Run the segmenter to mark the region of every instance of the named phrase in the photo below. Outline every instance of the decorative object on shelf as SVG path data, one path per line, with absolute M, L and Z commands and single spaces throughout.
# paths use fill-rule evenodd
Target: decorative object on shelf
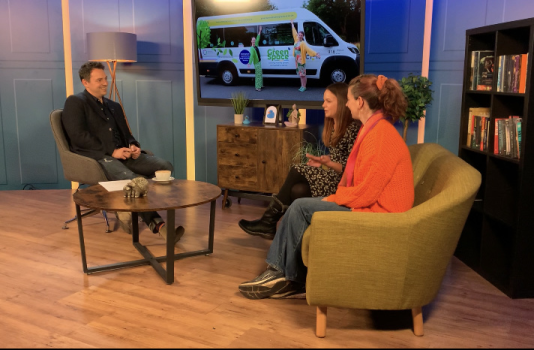
M 137 62 L 137 34 L 122 32 L 94 32 L 92 33 L 86 33 L 88 60 L 106 62 L 110 71 L 111 79 L 109 94 L 109 98 L 114 100 L 118 99 L 124 114 L 128 127 L 131 131 L 116 83 L 116 70 L 117 62 L 124 62 L 126 63 Z
M 404 126 L 403 135 L 404 142 L 406 140 L 407 130 L 410 122 L 416 122 L 425 116 L 425 111 L 427 107 L 433 100 L 432 94 L 433 92 L 429 87 L 433 84 L 428 78 L 410 73 L 408 77 L 403 77 L 399 83 L 408 101 L 408 105 L 405 117 L 400 119 Z
M 243 122 L 243 115 L 245 107 L 247 106 L 249 101 L 245 93 L 241 91 L 240 92 L 236 92 L 232 93 L 231 101 L 234 109 L 234 123 L 237 124 L 242 124 Z
M 247 114 L 244 118 L 243 123 L 243 125 L 248 125 L 250 124 L 250 120 L 248 115 Z
M 292 150 L 293 157 L 292 158 L 292 164 L 305 164 L 309 161 L 305 154 L 310 154 L 316 156 L 327 155 L 327 150 L 326 146 L 311 133 L 306 130 L 305 134 L 311 141 L 304 139 L 300 143 L 295 145 Z
M 288 111 L 286 116 L 288 120 L 285 124 L 286 126 L 291 127 L 295 127 L 298 125 L 300 118 L 301 114 L 299 110 L 297 108 L 296 104 L 293 104 L 291 109 L 289 110 Z
M 280 106 L 278 105 L 267 105 L 266 109 L 265 107 L 265 112 L 263 122 L 264 125 L 270 124 L 277 125 L 280 112 Z
M 148 192 L 149 185 L 147 180 L 143 177 L 137 177 L 132 180 L 132 181 L 125 185 L 123 189 L 124 193 L 124 197 L 133 198 L 137 198 L 146 196 Z

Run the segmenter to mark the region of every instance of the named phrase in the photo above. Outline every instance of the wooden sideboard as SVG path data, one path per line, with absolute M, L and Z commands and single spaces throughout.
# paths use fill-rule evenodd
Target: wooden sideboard
M 239 197 L 255 197 L 245 195 L 246 193 L 269 194 L 277 193 L 284 182 L 293 160 L 294 155 L 303 141 L 315 142 L 319 139 L 317 133 L 317 125 L 297 125 L 299 127 L 269 126 L 258 123 L 252 123 L 248 125 L 231 124 L 227 125 L 217 125 L 217 168 L 218 186 L 224 189 L 223 207 L 230 205 L 227 200 L 229 192 Z

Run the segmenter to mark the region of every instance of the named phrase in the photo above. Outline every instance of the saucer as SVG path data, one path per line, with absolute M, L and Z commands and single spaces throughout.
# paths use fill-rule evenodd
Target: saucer
M 152 178 L 152 180 L 161 184 L 167 184 L 171 182 L 173 179 L 174 181 L 174 177 L 170 176 L 168 180 L 158 180 L 156 177 Z

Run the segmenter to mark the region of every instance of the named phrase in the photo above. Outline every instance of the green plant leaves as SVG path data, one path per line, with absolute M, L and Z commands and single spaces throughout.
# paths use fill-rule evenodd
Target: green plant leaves
M 231 101 L 234 108 L 235 115 L 236 114 L 243 114 L 244 110 L 247 105 L 249 101 L 245 93 L 241 91 L 240 92 L 236 92 L 232 93 Z
M 292 164 L 305 164 L 308 162 L 308 158 L 306 156 L 307 153 L 312 155 L 319 156 L 327 154 L 327 150 L 326 146 L 311 133 L 306 131 L 309 135 L 316 141 L 312 142 L 304 140 L 298 144 L 294 145 L 290 152 L 293 154 L 292 160 Z
M 405 119 L 413 122 L 417 121 L 422 118 L 427 107 L 433 100 L 432 96 L 433 92 L 430 88 L 432 83 L 428 78 L 410 73 L 408 77 L 403 77 L 400 81 L 400 85 L 405 95 L 408 102 L 408 106 L 405 117 L 400 119 L 404 123 Z

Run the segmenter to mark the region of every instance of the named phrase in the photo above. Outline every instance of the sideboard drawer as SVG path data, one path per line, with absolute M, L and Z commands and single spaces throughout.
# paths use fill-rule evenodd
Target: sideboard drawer
M 253 191 L 257 189 L 257 171 L 256 167 L 247 167 L 227 165 L 218 165 L 218 185 L 225 188 L 247 190 Z
M 217 147 L 217 159 L 219 165 L 229 165 L 251 167 L 257 167 L 257 152 L 256 145 L 245 145 L 233 143 L 218 142 Z
M 220 142 L 232 143 L 236 143 L 257 144 L 257 129 L 240 127 L 230 126 L 219 126 L 217 129 L 217 141 Z

